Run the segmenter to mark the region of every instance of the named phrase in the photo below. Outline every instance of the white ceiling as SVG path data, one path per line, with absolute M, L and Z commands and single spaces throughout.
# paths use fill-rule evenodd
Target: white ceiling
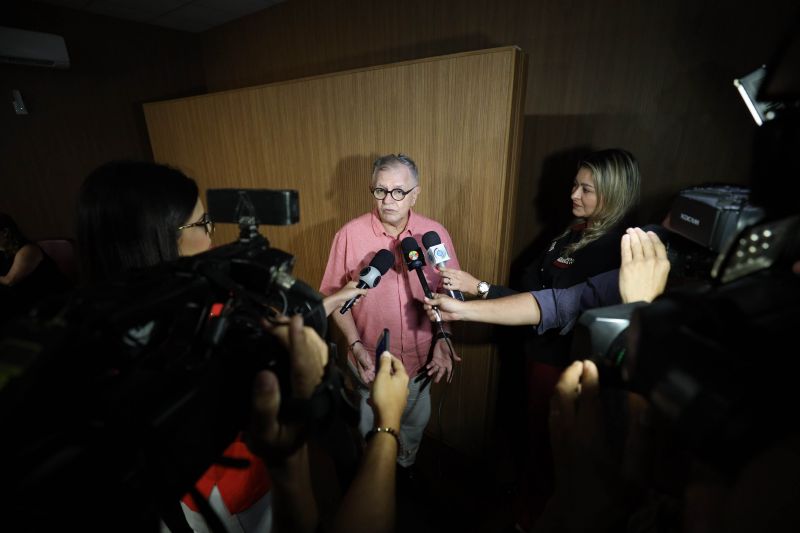
M 287 0 L 37 0 L 40 2 L 122 19 L 130 20 L 190 32 L 201 32 L 251 13 L 273 6 Z

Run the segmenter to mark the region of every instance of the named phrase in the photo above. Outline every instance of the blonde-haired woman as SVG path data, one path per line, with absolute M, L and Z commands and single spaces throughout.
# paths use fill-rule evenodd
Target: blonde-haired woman
M 630 152 L 620 149 L 607 149 L 590 154 L 579 161 L 570 197 L 572 212 L 575 219 L 525 271 L 521 279 L 524 290 L 563 289 L 584 282 L 590 277 L 620 268 L 620 241 L 628 225 L 629 216 L 639 200 L 641 179 L 637 161 Z M 548 401 L 562 370 L 570 363 L 571 335 L 554 330 L 531 335 L 525 340 L 527 405 L 529 438 L 527 468 L 518 497 L 518 524 L 527 530 L 542 510 L 552 490 L 552 469 L 547 426 Z M 444 288 L 481 298 L 495 298 L 517 294 L 514 290 L 480 280 L 465 271 L 443 268 L 441 272 Z M 491 322 L 510 324 L 523 323 L 536 324 L 539 320 L 501 320 L 496 315 Z M 521 309 L 513 305 L 502 305 L 499 314 L 519 313 Z M 456 307 L 469 304 L 453 301 L 446 310 L 457 311 Z
M 620 149 L 608 149 L 592 153 L 580 160 L 570 196 L 574 220 L 526 270 L 523 280 L 526 290 L 537 290 L 545 288 L 563 288 L 579 283 L 591 276 L 620 267 L 619 242 L 625 230 L 627 218 L 639 200 L 641 179 L 637 161 L 630 152 Z M 445 288 L 478 297 L 493 298 L 517 293 L 509 288 L 482 281 L 465 271 L 443 268 L 441 271 Z

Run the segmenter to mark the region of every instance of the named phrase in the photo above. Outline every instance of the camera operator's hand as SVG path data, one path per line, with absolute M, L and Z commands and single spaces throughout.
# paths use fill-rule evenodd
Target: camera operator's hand
M 267 465 L 273 482 L 274 522 L 275 530 L 283 531 L 314 532 L 318 525 L 318 513 L 311 486 L 307 446 L 304 439 L 305 429 L 300 423 L 287 423 L 279 418 L 281 395 L 277 376 L 269 371 L 261 371 L 255 378 L 253 390 L 251 425 L 246 440 L 248 446 L 254 454 L 261 456 Z M 292 396 L 299 399 L 308 399 L 321 382 L 328 359 L 328 347 L 312 328 L 304 326 L 302 316 L 294 315 L 288 323 L 272 327 L 265 324 L 288 350 L 290 354 Z
M 463 311 L 469 303 L 441 294 L 434 294 L 432 298 L 425 298 L 424 308 L 431 321 L 436 321 L 436 316 L 433 309 L 434 306 L 438 308 L 442 320 L 447 321 L 457 321 L 463 319 Z
M 434 342 L 431 360 L 426 366 L 428 375 L 432 377 L 434 383 L 439 383 L 442 377 L 445 377 L 448 383 L 452 380 L 453 362 L 461 362 L 461 358 L 457 354 L 453 348 L 452 358 L 446 339 L 442 338 Z
M 305 326 L 301 315 L 293 315 L 287 325 L 278 326 L 272 329 L 272 333 L 276 336 L 290 353 L 291 373 L 291 383 L 295 398 L 302 399 L 310 398 L 316 387 L 321 382 L 325 367 L 328 361 L 328 346 L 312 327 Z
M 596 532 L 613 530 L 631 511 L 632 505 L 643 490 L 641 477 L 648 459 L 645 435 L 641 425 L 647 402 L 642 397 L 621 391 L 603 391 L 617 395 L 616 412 L 603 408 L 608 405 L 601 401 L 597 366 L 591 360 L 574 363 L 563 372 L 551 399 L 549 425 L 555 472 L 556 490 L 542 519 L 538 522 L 534 531 L 548 531 L 556 527 L 572 532 Z M 625 436 L 613 433 L 619 424 L 607 424 L 608 418 L 627 415 Z
M 376 372 L 374 361 L 374 358 L 370 352 L 365 348 L 360 341 L 352 346 L 351 350 L 355 359 L 355 361 L 359 376 L 363 383 L 368 384 L 372 382 L 375 378 Z
M 624 303 L 640 301 L 650 302 L 662 293 L 665 288 L 670 267 L 665 247 L 657 235 L 653 232 L 645 232 L 639 228 L 629 228 L 621 240 L 621 265 L 619 277 L 620 294 Z
M 273 465 L 276 457 L 289 455 L 298 447 L 304 428 L 282 422 L 278 417 L 281 398 L 277 377 L 270 371 L 262 371 L 256 376 L 253 401 L 253 416 L 248 444 L 255 454 L 271 458 Z M 308 399 L 321 382 L 328 359 L 328 348 L 326 344 L 312 328 L 304 326 L 301 315 L 294 315 L 288 325 L 279 325 L 270 330 L 290 352 L 291 385 L 294 397 L 298 399 Z
M 480 281 L 469 273 L 461 270 L 453 269 L 443 267 L 439 269 L 442 279 L 443 287 L 448 290 L 457 291 L 474 296 L 478 296 L 477 288 Z
M 334 311 L 340 309 L 343 304 L 349 300 L 358 296 L 364 297 L 367 293 L 367 289 L 361 289 L 357 288 L 358 281 L 350 281 L 341 289 L 335 293 L 323 299 L 323 304 L 325 309 L 326 315 L 330 315 Z M 359 304 L 362 298 L 355 301 L 354 306 Z
M 409 377 L 401 361 L 389 352 L 385 351 L 381 354 L 380 367 L 373 382 L 371 395 L 369 400 L 375 412 L 375 427 L 389 427 L 399 430 L 402 416 L 407 401 Z

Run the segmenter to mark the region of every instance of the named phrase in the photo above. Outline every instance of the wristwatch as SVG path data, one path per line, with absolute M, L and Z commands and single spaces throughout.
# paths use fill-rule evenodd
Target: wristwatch
M 486 282 L 482 281 L 478 283 L 477 288 L 478 297 L 485 298 L 488 293 L 490 289 L 490 285 Z

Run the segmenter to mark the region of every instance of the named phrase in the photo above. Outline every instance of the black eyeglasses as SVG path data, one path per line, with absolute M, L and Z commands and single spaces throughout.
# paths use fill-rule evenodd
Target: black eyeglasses
M 407 191 L 405 191 L 400 188 L 395 188 L 390 191 L 384 188 L 378 187 L 370 190 L 374 197 L 379 200 L 383 200 L 389 193 L 393 199 L 397 201 L 402 201 L 408 194 L 414 190 L 418 186 L 415 186 Z
M 204 213 L 199 221 L 184 225 L 177 228 L 178 230 L 182 230 L 187 228 L 203 226 L 207 235 L 209 236 L 213 235 L 214 231 L 214 223 L 209 217 L 207 213 Z

